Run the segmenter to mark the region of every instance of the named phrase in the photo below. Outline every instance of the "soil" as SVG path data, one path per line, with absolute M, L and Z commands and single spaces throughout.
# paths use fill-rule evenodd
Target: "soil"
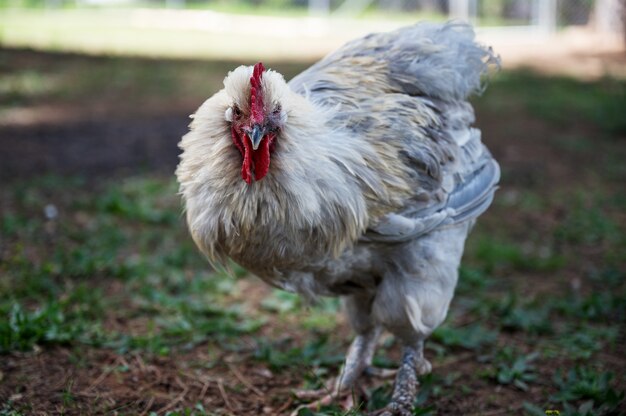
M 178 148 L 177 143 L 187 130 L 189 111 L 177 109 L 170 114 L 161 116 L 143 116 L 131 119 L 122 119 L 90 120 L 57 124 L 41 124 L 22 126 L 0 126 L 0 157 L 2 161 L 0 169 L 0 179 L 22 178 L 49 173 L 65 175 L 78 175 L 95 176 L 138 173 L 147 170 L 165 174 L 172 174 L 177 163 Z

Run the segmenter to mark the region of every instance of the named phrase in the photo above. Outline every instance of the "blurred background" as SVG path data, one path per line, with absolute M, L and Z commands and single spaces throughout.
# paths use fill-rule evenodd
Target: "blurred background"
M 95 54 L 109 53 L 148 56 L 222 59 L 279 58 L 290 60 L 316 59 L 350 39 L 374 31 L 385 31 L 423 19 L 439 21 L 454 19 L 470 21 L 477 26 L 484 39 L 527 45 L 534 41 L 544 42 L 559 31 L 586 28 L 583 38 L 595 34 L 619 34 L 621 29 L 621 0 L 204 0 L 165 0 L 161 1 L 115 0 L 2 0 L 2 44 Z M 606 36 L 597 46 L 601 49 L 616 47 Z
M 196 107 L 221 88 L 225 73 L 240 65 L 262 61 L 289 79 L 346 41 L 374 31 L 386 31 L 419 21 L 465 20 L 475 24 L 478 40 L 501 55 L 504 69 L 490 77 L 485 94 L 472 99 L 483 138 L 501 164 L 504 176 L 494 204 L 478 223 L 467 244 L 458 290 L 445 325 L 435 332 L 426 350 L 435 372 L 422 378 L 416 414 L 541 415 L 556 409 L 563 415 L 625 415 L 626 269 L 626 97 L 625 6 L 621 0 L 231 0 L 0 0 L 0 415 L 61 414 L 240 415 L 287 414 L 298 406 L 291 389 L 321 387 L 323 380 L 338 371 L 351 335 L 336 299 L 327 299 L 314 306 L 304 305 L 297 296 L 270 289 L 234 265 L 231 273 L 210 270 L 186 232 L 173 173 L 179 152 L 177 145 Z M 387 402 L 392 381 L 368 380 L 365 385 L 370 399 L 347 414 L 334 405 L 314 415 L 362 414 Z M 399 357 L 393 338 L 384 338 L 375 364 L 392 367 Z

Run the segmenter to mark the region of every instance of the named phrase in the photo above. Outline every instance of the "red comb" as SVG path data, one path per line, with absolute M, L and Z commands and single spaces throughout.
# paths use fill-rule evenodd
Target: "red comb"
M 251 118 L 253 123 L 262 123 L 264 117 L 263 104 L 263 93 L 261 83 L 262 76 L 265 69 L 262 63 L 258 62 L 254 67 L 252 76 L 250 79 L 251 88 L 250 93 L 250 100 Z

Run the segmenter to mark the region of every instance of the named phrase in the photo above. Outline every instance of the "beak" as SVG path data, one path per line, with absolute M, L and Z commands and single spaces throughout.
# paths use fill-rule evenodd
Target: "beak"
M 264 134 L 264 129 L 258 124 L 254 124 L 251 132 L 248 134 L 250 138 L 252 144 L 253 150 L 257 150 L 262 139 Z

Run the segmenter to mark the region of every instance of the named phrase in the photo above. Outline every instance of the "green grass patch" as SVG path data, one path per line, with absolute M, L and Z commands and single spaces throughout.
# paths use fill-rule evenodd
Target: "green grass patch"
M 75 186 L 62 191 L 64 181 L 59 178 L 36 179 L 33 183 L 20 183 L 5 192 L 12 196 L 12 205 L 2 214 L 3 236 L 9 250 L 4 253 L 0 269 L 5 276 L 0 283 L 0 313 L 5 319 L 0 320 L 0 351 L 29 350 L 37 345 L 60 344 L 81 344 L 100 345 L 124 351 L 136 349 L 164 355 L 175 347 L 189 347 L 201 342 L 214 341 L 256 332 L 267 321 L 265 316 L 249 317 L 225 300 L 235 291 L 235 280 L 227 274 L 212 272 L 190 239 L 184 226 L 176 186 L 172 180 L 138 177 L 94 186 L 74 181 Z M 115 318 L 141 323 L 134 332 L 121 332 L 108 326 L 107 322 Z M 54 200 L 55 215 L 47 219 L 43 211 Z M 109 289 L 119 284 L 120 290 Z
M 563 258 L 549 251 L 542 250 L 537 246 L 526 243 L 524 247 L 517 243 L 503 241 L 491 237 L 485 236 L 478 241 L 473 253 L 481 268 L 487 273 L 501 272 L 508 269 L 523 271 L 553 271 L 557 270 L 563 266 L 564 262 Z
M 555 238 L 576 244 L 588 244 L 586 245 L 599 244 L 605 242 L 613 244 L 621 244 L 620 240 L 622 236 L 618 224 L 607 214 L 607 210 L 602 207 L 607 205 L 603 200 L 592 201 L 588 201 L 581 195 L 569 202 L 566 216 L 564 220 L 558 227 L 555 232 Z
M 76 299 L 90 292 L 79 290 L 72 292 L 70 297 L 61 301 L 52 300 L 32 311 L 24 310 L 23 306 L 18 303 L 13 303 L 8 311 L 5 303 L 0 310 L 0 314 L 7 319 L 0 320 L 0 353 L 17 350 L 24 351 L 31 350 L 35 345 L 68 344 L 78 342 L 96 344 L 102 336 L 102 330 L 97 324 L 93 326 L 94 316 L 94 308 L 98 298 L 96 293 L 89 293 L 89 299 Z
M 560 371 L 555 375 L 554 380 L 555 384 L 560 390 L 549 399 L 553 402 L 563 404 L 566 411 L 570 412 L 577 411 L 584 415 L 601 414 L 605 414 L 616 409 L 618 405 L 625 397 L 624 392 L 618 392 L 613 385 L 614 374 L 610 372 L 606 372 L 598 371 L 588 367 L 577 367 L 569 370 L 566 374 Z M 580 407 L 576 407 L 572 402 L 581 402 Z
M 538 377 L 534 361 L 539 357 L 538 353 L 523 354 L 517 353 L 512 347 L 504 347 L 496 352 L 491 358 L 485 361 L 492 363 L 493 368 L 489 371 L 488 376 L 501 385 L 511 385 L 523 391 L 529 390 L 529 385 L 536 381 Z
M 480 324 L 473 324 L 462 327 L 452 327 L 445 324 L 435 330 L 431 337 L 431 339 L 447 347 L 460 347 L 471 350 L 477 350 L 495 343 L 497 336 L 497 332 L 489 329 Z
M 272 369 L 279 370 L 289 367 L 299 366 L 303 366 L 311 368 L 316 367 L 326 367 L 331 366 L 336 367 L 343 362 L 344 357 L 344 353 L 338 345 L 333 344 L 329 341 L 328 336 L 322 334 L 300 346 L 299 345 L 293 346 L 290 339 L 285 339 L 274 342 L 260 337 L 257 341 L 257 345 L 254 352 L 254 358 L 259 361 L 265 363 Z

